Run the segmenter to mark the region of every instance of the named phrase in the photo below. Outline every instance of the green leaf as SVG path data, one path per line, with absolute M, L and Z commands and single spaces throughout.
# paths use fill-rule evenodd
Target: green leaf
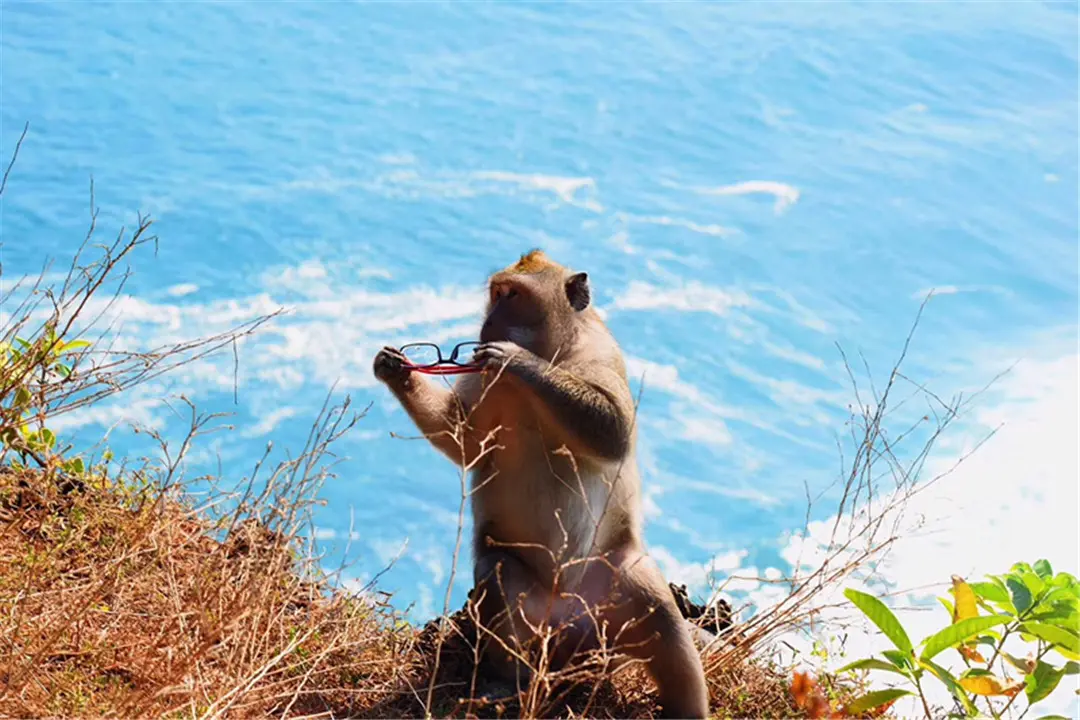
M 994 603 L 1007 603 L 1011 606 L 1008 593 L 1003 587 L 991 582 L 973 582 L 968 584 L 975 591 L 977 595 L 984 599 Z
M 1053 603 L 1049 609 L 1033 612 L 1027 616 L 1027 620 L 1056 625 L 1067 628 L 1080 626 L 1080 612 L 1069 603 Z
M 18 343 L 22 348 L 24 352 L 32 348 L 32 344 L 23 338 L 15 337 L 14 339 L 16 343 Z
M 88 347 L 92 344 L 88 341 L 82 340 L 74 340 L 63 344 L 59 347 L 57 352 L 58 354 L 63 353 L 72 352 L 87 347 Z
M 882 653 L 888 660 L 898 668 L 902 670 L 908 669 L 912 667 L 910 660 L 911 656 L 897 650 L 885 650 Z
M 1075 587 L 1077 584 L 1077 579 L 1070 574 L 1065 572 L 1058 572 L 1049 583 L 1056 587 Z
M 906 676 L 905 672 L 891 663 L 872 658 L 855 661 L 836 670 L 837 674 L 851 670 L 860 670 L 864 669 L 873 670 L 882 670 Z
M 871 595 L 849 588 L 844 591 L 844 595 L 862 611 L 893 643 L 896 648 L 906 654 L 912 653 L 913 646 L 905 630 L 896 617 L 882 601 Z
M 1044 715 L 1036 720 L 1068 720 L 1070 719 L 1063 716 L 1057 715 Z
M 1033 572 L 1026 572 L 1021 574 L 1021 579 L 1025 585 L 1029 590 L 1034 598 L 1038 598 L 1046 586 L 1045 581 Z
M 1055 586 L 1051 584 L 1043 595 L 1041 604 L 1048 604 L 1052 606 L 1063 605 L 1071 608 L 1080 610 L 1080 599 L 1073 587 L 1067 586 Z
M 1008 623 L 1012 618 L 1006 615 L 979 617 L 962 620 L 953 625 L 947 627 L 924 640 L 925 646 L 921 654 L 921 659 L 931 659 L 944 650 L 959 644 L 972 637 L 994 626 Z
M 1016 577 L 1009 577 L 1006 581 L 1010 594 L 1011 600 L 1018 614 L 1022 614 L 1032 606 L 1032 595 L 1026 584 Z
M 40 439 L 45 447 L 51 450 L 55 445 L 56 438 L 53 432 L 47 428 L 43 428 L 40 433 Z
M 952 603 L 948 599 L 941 597 L 937 597 L 938 600 L 943 606 L 947 611 L 951 618 L 954 614 L 954 607 Z
M 1025 690 L 1029 704 L 1034 704 L 1044 699 L 1054 691 L 1065 673 L 1063 669 L 1056 668 L 1044 662 L 1040 661 L 1033 672 L 1027 676 Z
M 975 707 L 967 695 L 966 691 L 960 686 L 956 678 L 946 669 L 929 660 L 921 659 L 918 662 L 929 671 L 943 683 L 954 697 L 962 703 L 969 716 L 974 716 L 978 714 Z
M 1051 565 L 1047 559 L 1039 559 L 1034 565 L 1034 570 L 1039 576 L 1045 580 L 1049 580 L 1053 575 Z
M 53 368 L 54 371 L 62 377 L 65 378 L 69 377 L 71 373 L 71 368 L 61 363 L 57 363 Z
M 1074 661 L 1070 661 L 1066 663 L 1063 669 L 1063 673 L 1067 675 L 1071 675 L 1080 674 L 1080 664 Z
M 1057 647 L 1062 648 L 1074 654 L 1080 653 L 1080 637 L 1066 629 L 1062 627 L 1036 622 L 1023 623 L 1019 628 L 1021 632 L 1037 637 Z
M 892 702 L 904 696 L 913 695 L 910 691 L 898 688 L 892 688 L 881 690 L 868 693 L 854 700 L 847 705 L 845 714 L 856 715 Z

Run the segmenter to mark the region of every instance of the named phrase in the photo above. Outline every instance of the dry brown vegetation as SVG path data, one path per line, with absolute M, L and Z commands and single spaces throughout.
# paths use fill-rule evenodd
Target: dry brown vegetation
M 244 511 L 214 517 L 178 493 L 160 494 L 135 482 L 93 472 L 77 487 L 63 485 L 54 474 L 8 469 L 0 474 L 0 712 L 9 717 L 173 716 L 178 717 L 319 716 L 332 717 L 449 717 L 470 714 L 518 716 L 521 706 L 513 701 L 487 707 L 462 702 L 476 678 L 473 627 L 464 608 L 442 629 L 434 622 L 421 629 L 409 625 L 377 594 L 343 592 L 307 558 L 301 536 L 289 533 L 288 503 L 301 507 L 310 500 L 299 487 L 283 482 L 261 509 L 280 508 L 283 513 Z M 794 716 L 785 678 L 761 663 L 745 662 L 710 671 L 713 705 L 719 716 Z M 545 716 L 650 717 L 657 708 L 641 670 L 630 668 L 608 681 L 586 681 L 568 693 L 555 689 L 543 704 Z M 430 707 L 427 698 L 438 632 L 447 632 Z
M 269 469 L 265 456 L 244 481 L 185 477 L 185 457 L 216 421 L 182 399 L 191 419 L 188 433 L 176 443 L 150 433 L 160 444 L 161 458 L 136 467 L 104 457 L 89 462 L 74 448 L 61 446 L 47 426 L 51 418 L 89 405 L 218 351 L 229 351 L 273 316 L 256 318 L 222 335 L 137 352 L 114 350 L 112 327 L 94 329 L 109 307 L 89 302 L 97 294 L 121 294 L 126 276 L 119 268 L 129 253 L 155 241 L 142 218 L 134 234 L 105 245 L 91 246 L 91 230 L 59 286 L 33 282 L 3 292 L 0 349 L 0 715 L 14 717 L 170 716 L 175 717 L 410 717 L 491 716 L 652 717 L 657 710 L 650 684 L 639 664 L 606 673 L 611 658 L 603 655 L 565 673 L 543 673 L 517 697 L 487 704 L 470 701 L 478 676 L 476 630 L 470 606 L 418 628 L 407 623 L 375 586 L 348 589 L 319 563 L 312 546 L 311 509 L 331 469 L 329 448 L 363 416 L 351 413 L 349 401 L 323 407 L 301 452 Z M 892 437 L 883 430 L 891 391 L 905 378 L 894 368 L 885 387 L 851 413 L 852 457 L 841 477 L 837 525 L 820 564 L 780 580 L 789 590 L 787 599 L 723 632 L 703 651 L 715 717 L 814 717 L 841 712 L 859 682 L 830 679 L 828 699 L 791 687 L 792 671 L 767 659 L 772 640 L 812 622 L 819 594 L 870 566 L 897 539 L 898 510 L 919 487 L 917 476 L 934 440 L 955 417 L 962 403 L 945 403 L 915 384 L 913 396 L 932 398 L 924 444 L 903 461 L 895 453 L 916 428 Z M 710 614 L 681 597 L 683 612 L 707 626 Z

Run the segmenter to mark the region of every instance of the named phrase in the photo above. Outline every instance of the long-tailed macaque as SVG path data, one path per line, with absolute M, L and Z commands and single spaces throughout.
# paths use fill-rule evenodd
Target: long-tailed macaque
M 452 390 L 404 367 L 400 351 L 385 347 L 374 359 L 374 374 L 393 392 L 422 433 L 452 461 L 470 468 L 474 525 L 474 579 L 480 619 L 488 634 L 484 658 L 507 678 L 528 676 L 517 649 L 533 639 L 538 626 L 565 628 L 551 652 L 554 664 L 561 667 L 579 652 L 603 645 L 644 660 L 658 687 L 665 716 L 704 718 L 708 712 L 707 689 L 700 657 L 667 584 L 644 548 L 633 400 L 619 346 L 591 304 L 588 274 L 568 271 L 536 249 L 490 278 L 487 311 L 473 358 L 485 366 L 483 373 L 462 375 Z

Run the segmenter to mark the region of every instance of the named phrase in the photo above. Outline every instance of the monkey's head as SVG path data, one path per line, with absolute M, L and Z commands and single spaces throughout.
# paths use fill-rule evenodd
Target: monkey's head
M 551 260 L 541 250 L 533 250 L 523 256 L 514 264 L 492 275 L 488 284 L 489 293 L 486 317 L 480 332 L 480 342 L 510 341 L 550 361 L 559 349 L 572 343 L 582 318 L 582 313 L 590 306 L 590 288 L 587 274 L 583 272 L 574 273 Z

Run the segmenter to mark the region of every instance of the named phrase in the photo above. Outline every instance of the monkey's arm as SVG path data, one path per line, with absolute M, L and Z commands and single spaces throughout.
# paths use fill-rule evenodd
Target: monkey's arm
M 565 433 L 578 451 L 607 460 L 619 460 L 626 456 L 631 448 L 633 405 L 628 387 L 616 372 L 600 364 L 577 363 L 567 366 L 556 366 L 534 354 L 511 343 L 489 343 L 476 353 L 477 358 L 488 358 L 490 362 L 500 365 L 505 362 L 506 371 L 528 388 L 543 409 Z
M 399 350 L 387 346 L 377 354 L 373 366 L 376 377 L 386 384 L 418 428 L 436 448 L 454 462 L 468 466 L 479 453 L 480 444 L 468 426 L 467 420 L 470 409 L 475 402 L 477 382 L 470 379 L 460 381 L 454 390 L 442 387 L 421 375 L 409 371 L 405 365 L 405 359 Z
M 419 430 L 431 442 L 433 446 L 457 464 L 469 464 L 478 453 L 479 445 L 467 425 L 468 407 L 460 394 L 451 389 L 439 386 L 434 382 L 422 376 L 414 374 L 401 383 L 392 384 L 390 388 Z

